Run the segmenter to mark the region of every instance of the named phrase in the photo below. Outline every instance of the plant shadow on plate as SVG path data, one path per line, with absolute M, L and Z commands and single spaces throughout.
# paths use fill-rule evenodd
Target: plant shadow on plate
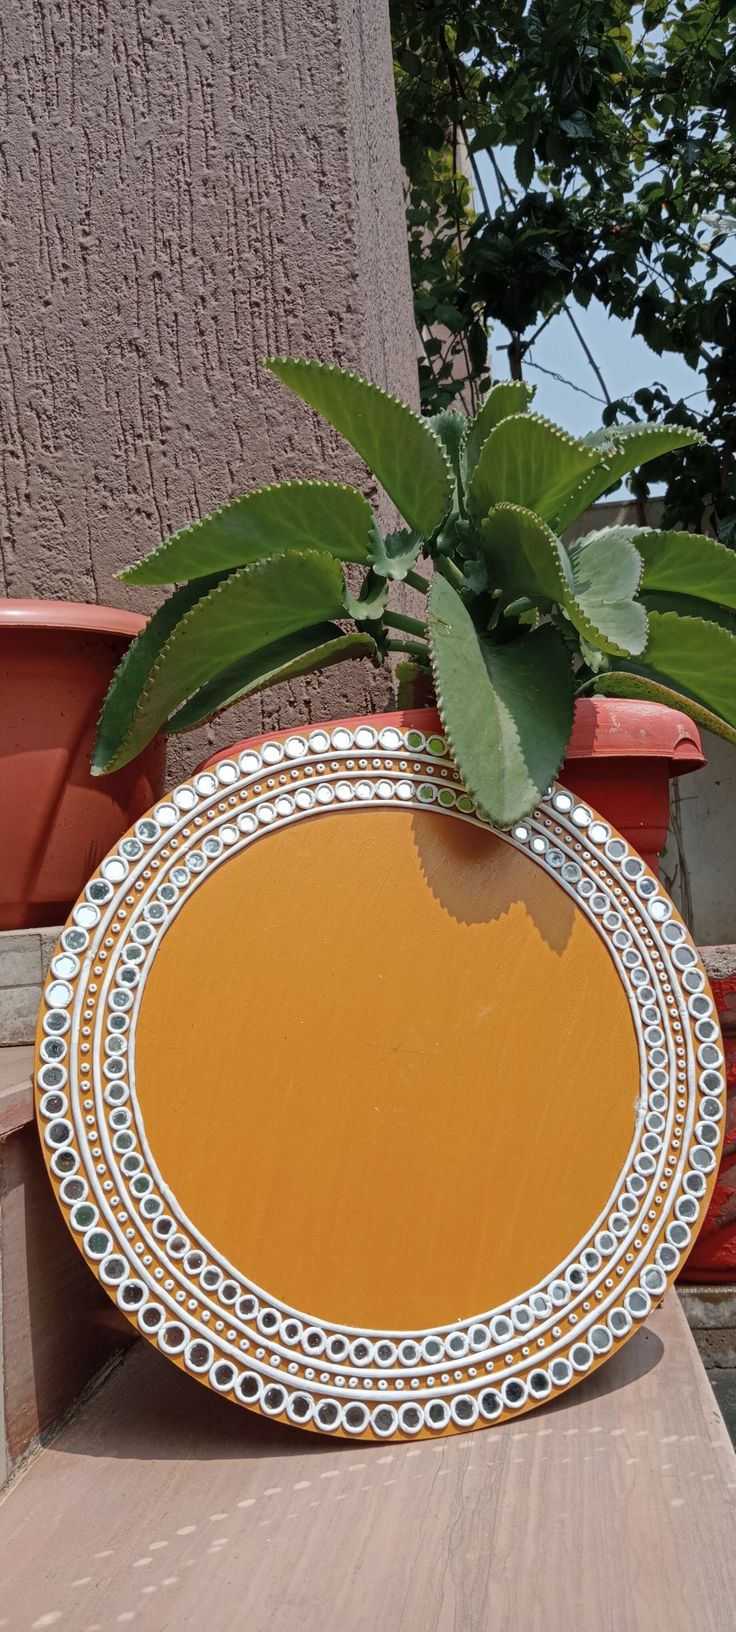
M 417 812 L 412 819 L 413 836 L 424 877 L 437 902 L 458 922 L 468 925 L 489 923 L 506 917 L 515 906 L 521 906 L 532 920 L 544 944 L 555 954 L 564 954 L 571 936 L 578 909 L 562 887 L 528 856 L 520 852 L 501 835 L 447 814 L 443 819 L 434 812 Z

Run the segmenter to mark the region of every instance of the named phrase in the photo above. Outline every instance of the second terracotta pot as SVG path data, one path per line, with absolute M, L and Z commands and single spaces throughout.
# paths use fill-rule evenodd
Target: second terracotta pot
M 59 602 L 6 600 L 0 602 L 0 930 L 61 923 L 99 861 L 121 833 L 153 803 L 163 789 L 166 744 L 158 737 L 132 763 L 110 777 L 92 778 L 89 765 L 99 711 L 114 671 L 128 644 L 145 624 L 144 617 L 116 609 Z

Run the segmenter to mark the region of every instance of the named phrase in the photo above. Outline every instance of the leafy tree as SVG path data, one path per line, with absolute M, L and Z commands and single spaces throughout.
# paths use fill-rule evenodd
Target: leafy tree
M 659 383 L 604 408 L 606 424 L 625 417 L 691 425 L 705 433 L 706 442 L 658 461 L 633 480 L 634 493 L 646 498 L 651 480 L 666 482 L 665 525 L 711 526 L 722 540 L 736 544 L 736 286 L 732 267 L 736 168 L 736 6 L 717 0 L 520 0 L 392 0 L 397 92 L 417 325 L 425 341 L 421 373 L 423 404 L 429 413 L 448 406 L 460 392 L 473 408 L 487 384 L 487 325 L 505 330 L 511 376 L 521 378 L 533 341 L 553 318 L 570 325 L 571 343 L 582 345 L 606 398 L 605 380 L 572 309 L 597 297 L 611 315 L 630 320 L 655 354 L 677 353 L 701 375 L 703 391 L 687 402 L 675 401 Z M 494 197 L 482 181 L 489 169 L 495 178 Z

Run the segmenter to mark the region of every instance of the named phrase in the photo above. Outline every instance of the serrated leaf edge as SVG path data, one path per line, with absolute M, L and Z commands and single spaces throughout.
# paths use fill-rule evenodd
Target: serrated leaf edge
M 454 487 L 454 473 L 448 456 L 440 439 L 429 424 L 427 418 L 416 411 L 401 398 L 353 371 L 334 364 L 328 364 L 310 359 L 276 356 L 264 360 L 263 366 L 273 373 L 275 378 L 282 379 L 273 365 L 278 364 L 294 364 L 308 369 L 312 372 L 337 375 L 355 381 L 363 388 L 399 407 L 422 427 L 423 431 L 433 439 L 442 456 L 450 486 L 450 497 L 448 509 Z M 282 380 L 282 384 L 289 388 L 288 381 Z M 314 412 L 321 413 L 318 408 Z
M 339 631 L 339 624 L 334 626 L 340 633 L 312 650 L 327 653 L 344 642 L 359 643 L 362 648 L 360 652 L 354 651 L 344 657 L 347 662 L 360 657 L 373 657 L 378 650 L 376 642 L 367 631 Z M 274 678 L 268 678 L 261 686 L 245 687 L 207 715 L 197 721 L 195 729 L 209 723 L 245 697 L 256 695 L 258 691 L 283 682 Z M 176 719 L 186 706 L 188 699 L 169 716 L 160 729 L 165 735 L 175 735 L 184 734 L 181 728 L 176 726 Z M 331 661 L 324 663 L 324 657 L 314 668 L 334 666 Z M 293 667 L 295 660 L 283 666 L 287 670 Z M 302 670 L 298 678 L 310 670 Z M 183 731 L 187 731 L 193 728 L 187 725 Z M 283 678 L 289 678 L 288 674 Z
M 566 583 L 562 567 L 557 564 L 561 591 L 558 604 L 570 617 L 570 603 L 574 604 L 579 622 L 570 619 L 571 623 L 588 642 L 598 650 L 604 650 L 611 655 L 627 658 L 643 654 L 644 648 L 637 655 L 619 646 L 612 646 L 604 631 L 595 624 L 574 589 Z M 565 547 L 553 529 L 534 511 L 510 501 L 498 501 L 481 524 L 481 532 L 485 528 L 495 512 L 499 510 L 516 514 L 531 516 L 557 546 L 560 553 L 565 552 Z M 639 555 L 639 571 L 636 589 L 630 599 L 633 603 L 640 586 L 643 572 L 643 561 Z M 645 616 L 645 630 L 648 635 L 648 616 L 644 608 Z M 609 642 L 604 648 L 600 646 L 601 638 Z M 624 604 L 619 601 L 608 604 L 617 605 Z M 574 571 L 572 560 L 570 569 Z
M 604 463 L 602 456 L 596 449 L 590 447 L 541 414 L 526 412 L 507 416 L 491 429 L 484 443 L 467 485 L 466 495 L 468 504 L 472 505 L 472 490 L 480 465 L 481 458 L 496 435 L 513 422 L 521 421 L 526 424 L 538 424 L 554 434 L 555 438 L 566 445 L 583 451 L 590 456 L 589 474 Z
M 288 478 L 279 482 L 269 483 L 239 495 L 194 521 L 186 524 L 169 535 L 153 550 L 136 562 L 120 570 L 115 576 L 121 581 L 134 582 L 137 569 L 147 564 L 153 564 L 165 554 L 176 541 L 194 538 L 200 530 L 208 526 L 239 505 L 268 493 L 296 489 L 318 489 L 355 494 L 362 500 L 368 512 L 367 523 L 369 527 L 373 513 L 370 503 L 354 485 L 316 478 L 312 479 Z
M 473 429 L 477 426 L 494 391 L 501 387 L 520 386 L 529 393 L 528 402 L 532 401 L 536 392 L 536 387 L 523 380 L 517 381 L 503 379 L 493 382 L 483 401 L 473 415 L 466 418 L 466 424 L 460 445 L 461 453 L 465 448 Z M 524 417 L 542 417 L 531 413 L 530 409 L 518 411 L 516 415 L 508 415 L 504 417 Z M 490 428 L 489 433 L 498 426 L 494 425 Z
M 674 430 L 685 439 L 682 446 L 693 445 L 707 441 L 703 434 L 685 427 L 655 423 L 643 422 L 635 425 L 611 428 L 620 430 L 624 433 L 618 445 L 614 437 L 604 450 L 596 449 L 593 444 L 585 444 L 595 451 L 602 451 L 602 456 L 599 462 L 600 468 L 609 469 L 605 455 L 623 451 L 622 443 L 635 433 L 658 433 L 669 434 Z M 578 485 L 566 498 L 565 505 L 570 506 L 584 491 L 593 466 L 587 477 L 583 477 Z M 659 456 L 655 451 L 639 461 L 639 465 L 646 465 Z M 561 529 L 564 533 L 568 526 L 572 525 L 582 512 L 577 510 Z M 621 481 L 640 467 L 635 464 L 629 471 L 622 474 Z M 673 452 L 680 451 L 674 448 Z
M 717 539 L 709 535 L 693 533 L 687 530 L 642 527 L 638 529 L 636 537 L 633 541 L 635 545 L 639 537 L 646 539 L 654 537 L 662 539 L 682 541 L 696 545 L 706 542 L 709 548 L 715 550 L 723 559 L 736 560 L 735 551 Z M 712 596 L 697 596 L 695 591 L 682 592 L 690 594 L 700 599 L 712 601 Z M 642 560 L 643 568 L 642 577 L 646 564 Z M 713 604 L 720 605 L 725 603 L 713 602 Z
M 135 709 L 127 731 L 112 759 L 107 762 L 103 768 L 105 773 L 113 771 L 126 762 L 123 756 L 132 736 L 134 722 L 142 706 L 150 695 L 155 681 L 171 645 L 195 614 L 207 603 L 214 601 L 233 579 L 239 579 L 262 568 L 265 563 L 283 558 L 277 555 L 265 557 L 230 572 L 226 578 L 198 601 L 177 623 L 159 653 L 157 661 L 149 672 L 147 680 L 136 701 Z M 288 552 L 291 558 L 322 560 L 327 553 L 314 550 L 296 550 Z

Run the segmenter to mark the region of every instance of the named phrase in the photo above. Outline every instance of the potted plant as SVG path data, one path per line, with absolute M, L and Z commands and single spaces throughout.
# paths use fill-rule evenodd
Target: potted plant
M 147 809 L 163 788 L 165 743 L 157 736 L 104 783 L 92 779 L 89 764 L 97 718 L 116 665 L 147 622 L 141 615 L 107 607 L 40 600 L 0 600 L 0 694 L 9 701 L 0 714 L 0 931 L 62 922 L 96 864 L 125 829 Z
M 726 547 L 701 535 L 616 525 L 564 544 L 563 532 L 600 495 L 645 461 L 698 439 L 694 432 L 670 425 L 616 426 L 576 439 L 531 411 L 532 388 L 520 381 L 499 382 L 470 421 L 450 411 L 425 420 L 387 393 L 346 371 L 308 361 L 277 359 L 266 366 L 347 437 L 394 502 L 407 525 L 384 535 L 362 493 L 338 482 L 289 480 L 251 492 L 176 534 L 120 576 L 136 584 L 179 584 L 134 642 L 114 679 L 102 711 L 92 765 L 96 774 L 118 771 L 145 747 L 156 731 L 184 732 L 260 689 L 334 663 L 365 656 L 382 665 L 398 653 L 399 705 L 433 699 L 467 788 L 492 822 L 505 829 L 529 812 L 561 769 L 594 799 L 595 760 L 607 760 L 598 803 L 656 860 L 669 773 L 702 763 L 698 735 L 685 718 L 736 741 L 736 558 Z M 357 590 L 346 578 L 344 564 L 363 570 Z

